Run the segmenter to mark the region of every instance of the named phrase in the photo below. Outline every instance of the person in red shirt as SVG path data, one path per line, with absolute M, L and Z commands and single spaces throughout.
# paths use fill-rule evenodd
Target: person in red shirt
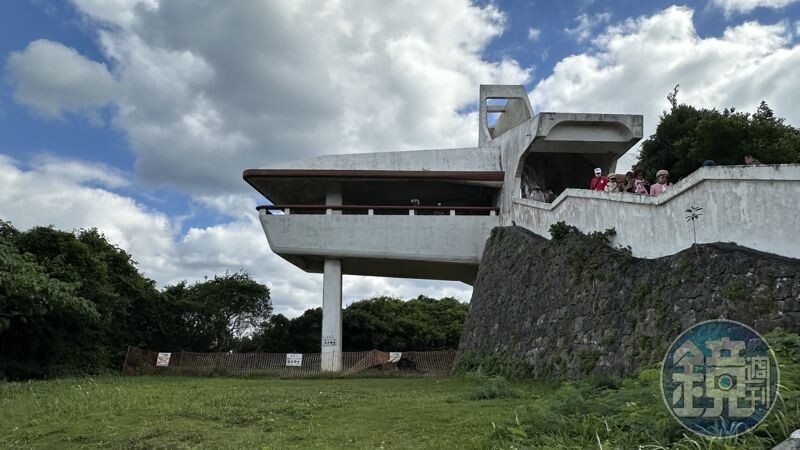
M 602 175 L 602 171 L 601 168 L 595 168 L 594 171 L 595 177 L 591 179 L 590 184 L 590 190 L 604 191 L 606 186 L 608 182 L 608 178 Z

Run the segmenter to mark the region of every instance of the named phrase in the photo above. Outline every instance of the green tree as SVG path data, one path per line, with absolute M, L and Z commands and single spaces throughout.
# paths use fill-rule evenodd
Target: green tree
M 172 309 L 178 313 L 179 322 L 176 328 L 180 336 L 176 338 L 182 349 L 196 351 L 227 351 L 233 349 L 239 340 L 249 333 L 258 329 L 268 320 L 272 310 L 269 290 L 265 285 L 257 283 L 245 272 L 236 272 L 214 277 L 213 279 L 195 283 L 188 287 L 183 283 L 165 289 L 165 296 Z
M 6 221 L 0 221 L 0 374 L 17 379 L 64 374 L 83 374 L 120 369 L 128 345 L 167 351 L 223 351 L 236 347 L 238 342 L 263 326 L 270 317 L 272 309 L 268 288 L 256 282 L 245 272 L 229 274 L 189 285 L 185 281 L 158 292 L 154 282 L 141 274 L 128 253 L 111 243 L 95 229 L 66 232 L 50 227 L 35 227 L 21 233 Z M 272 322 L 277 328 L 278 320 Z
M 99 369 L 97 359 L 92 357 L 97 350 L 91 334 L 83 332 L 82 324 L 95 324 L 100 317 L 93 304 L 77 295 L 77 284 L 52 279 L 29 255 L 22 255 L 7 237 L 16 233 L 4 233 L 0 237 L 0 378 L 22 379 L 56 374 Z M 3 231 L 10 231 L 12 227 L 6 226 Z
M 468 311 L 468 305 L 453 298 L 435 299 L 423 296 L 407 301 L 389 297 L 380 297 L 353 303 L 345 310 L 343 315 L 344 343 L 346 351 L 355 351 L 377 349 L 389 351 L 418 351 L 452 349 L 457 348 L 464 320 Z
M 281 314 L 272 315 L 263 325 L 261 329 L 257 332 L 240 340 L 235 351 L 244 352 L 265 352 L 272 353 L 291 352 L 298 351 L 291 342 L 291 327 L 292 321 Z M 306 352 L 303 348 L 300 352 Z
M 93 357 L 104 361 L 106 369 L 118 369 L 123 362 L 128 345 L 147 345 L 149 338 L 146 328 L 151 316 L 143 316 L 149 304 L 156 301 L 160 296 L 153 281 L 146 278 L 139 272 L 129 254 L 118 247 L 109 243 L 104 236 L 95 229 L 83 230 L 76 233 L 65 232 L 51 227 L 35 227 L 18 235 L 13 239 L 20 252 L 29 253 L 51 278 L 76 285 L 76 295 L 91 302 L 100 316 L 96 322 L 82 324 L 80 333 L 90 335 L 99 349 Z
M 19 235 L 19 232 L 10 222 L 0 219 L 0 238 L 10 238 L 12 239 Z
M 406 301 L 390 297 L 377 297 L 352 303 L 343 312 L 343 351 L 362 351 L 376 349 L 391 351 L 415 351 L 456 349 L 469 306 L 453 298 L 436 299 L 422 296 Z M 239 348 L 244 351 L 293 352 L 311 353 L 320 351 L 322 308 L 313 308 L 305 311 L 302 315 L 292 319 L 287 319 L 281 315 L 274 316 L 256 333 L 243 342 Z
M 750 154 L 766 164 L 789 163 L 797 162 L 800 155 L 800 130 L 786 124 L 783 118 L 778 118 L 763 100 L 753 115 L 726 109 L 721 112 L 715 109 L 701 109 L 685 104 L 677 104 L 676 99 L 672 99 L 672 110 L 663 113 L 655 134 L 643 142 L 637 166 L 645 171 L 648 178 L 653 179 L 657 170 L 666 169 L 673 180 L 680 179 L 700 167 L 705 160 L 713 160 L 719 165 L 743 164 L 744 155 Z
M 252 351 L 276 353 L 288 352 L 309 353 L 321 352 L 321 332 L 322 308 L 313 308 L 307 310 L 301 315 L 290 320 L 281 314 L 274 315 L 266 322 L 262 326 L 260 330 L 241 342 L 240 351 Z
M 158 306 L 162 298 L 156 287 L 155 282 L 140 273 L 130 255 L 122 249 L 112 244 L 96 229 L 80 230 L 76 239 L 86 247 L 101 268 L 103 288 L 98 288 L 100 292 L 109 292 L 108 296 L 88 297 L 96 302 L 104 319 L 104 342 L 112 359 L 112 367 L 120 367 L 128 345 L 147 346 L 151 343 L 153 331 L 150 327 L 154 324 L 153 307 Z M 99 299 L 106 300 L 106 303 L 98 304 Z M 84 278 L 84 284 L 88 284 Z
M 291 320 L 289 331 L 289 346 L 285 351 L 309 353 L 321 351 L 322 308 L 307 309 L 302 315 Z

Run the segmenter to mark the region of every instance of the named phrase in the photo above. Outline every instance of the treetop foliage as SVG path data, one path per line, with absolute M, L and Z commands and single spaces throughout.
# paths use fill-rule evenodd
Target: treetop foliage
M 84 374 L 120 370 L 128 345 L 169 350 L 217 351 L 230 349 L 236 340 L 255 329 L 272 314 L 268 287 L 254 281 L 244 272 L 230 273 L 188 286 L 185 282 L 158 291 L 154 282 L 141 274 L 128 253 L 107 241 L 96 229 L 82 230 L 72 233 L 49 227 L 37 227 L 21 232 L 4 220 L 0 225 L 0 378 L 22 379 L 48 376 Z
M 457 348 L 464 320 L 468 311 L 468 305 L 454 298 L 436 299 L 422 296 L 406 301 L 392 297 L 381 296 L 351 303 L 343 312 L 343 351 L 363 351 L 377 349 L 387 351 L 422 351 L 452 349 Z M 240 351 L 281 352 L 297 352 L 308 353 L 320 351 L 322 308 L 312 308 L 292 320 L 279 314 L 273 316 L 259 331 L 241 343 Z
M 800 161 L 800 130 L 785 123 L 785 119 L 776 116 L 766 102 L 762 101 L 753 114 L 740 112 L 732 108 L 722 110 L 699 108 L 690 105 L 677 103 L 677 87 L 668 97 L 672 109 L 663 113 L 655 133 L 643 142 L 636 167 L 644 170 L 647 178 L 654 179 L 657 171 L 661 169 L 669 170 L 671 180 L 679 180 L 703 165 L 704 160 L 712 160 L 718 165 L 732 165 L 743 164 L 744 156 L 751 155 L 765 164 L 795 163 Z

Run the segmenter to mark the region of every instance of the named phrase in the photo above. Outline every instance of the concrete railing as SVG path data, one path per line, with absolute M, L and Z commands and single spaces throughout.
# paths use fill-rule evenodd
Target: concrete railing
M 692 224 L 687 222 L 685 209 L 695 206 L 703 208 L 703 216 L 695 222 L 697 243 L 734 242 L 745 247 L 800 259 L 800 164 L 766 166 L 721 166 L 701 168 L 679 182 L 668 193 L 655 197 L 643 196 L 627 193 L 609 193 L 578 189 L 567 189 L 550 204 L 514 197 L 510 215 L 503 217 L 503 225 L 509 225 L 513 222 L 548 238 L 550 225 L 562 221 L 575 226 L 583 232 L 601 231 L 613 227 L 617 232 L 613 245 L 630 246 L 634 255 L 650 258 L 673 254 L 691 246 L 694 241 Z
M 395 214 L 399 211 L 407 211 L 409 215 L 485 215 L 496 216 L 500 208 L 495 207 L 473 206 L 410 206 L 388 205 L 261 205 L 256 208 L 260 211 L 266 211 L 274 215 L 273 211 L 279 211 L 289 215 L 293 210 L 308 214 L 318 213 L 323 214 L 330 214 L 334 211 L 341 211 L 353 214 L 380 215 L 388 213 Z

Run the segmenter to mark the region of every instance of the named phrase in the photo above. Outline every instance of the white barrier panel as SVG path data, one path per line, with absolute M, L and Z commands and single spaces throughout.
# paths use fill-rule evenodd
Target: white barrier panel
M 157 357 L 156 366 L 159 367 L 168 367 L 169 365 L 170 360 L 171 356 L 171 353 L 168 353 L 160 352 Z
M 291 353 L 286 353 L 286 367 L 302 367 L 302 362 L 303 354 Z

